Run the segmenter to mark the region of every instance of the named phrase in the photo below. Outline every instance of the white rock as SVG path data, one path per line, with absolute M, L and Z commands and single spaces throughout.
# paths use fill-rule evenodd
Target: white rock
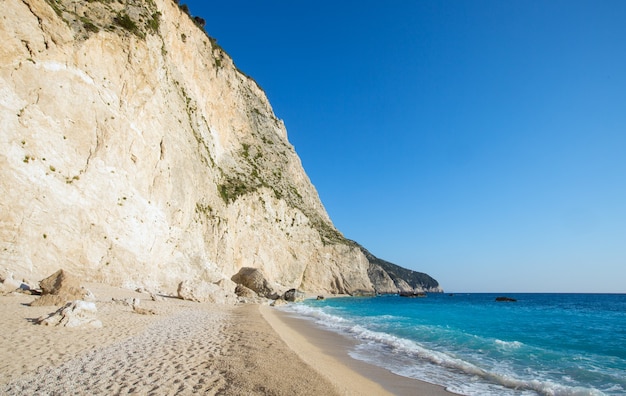
M 22 282 L 16 280 L 11 277 L 9 278 L 5 278 L 5 279 L 1 284 L 4 290 L 8 292 L 10 291 L 14 291 L 18 289 L 20 289 L 23 284 Z
M 38 324 L 52 326 L 75 327 L 94 327 L 98 328 L 102 327 L 102 322 L 97 319 L 97 308 L 95 303 L 79 300 L 69 302 L 63 307 L 47 316 L 38 319 Z
M 270 306 L 275 307 L 279 306 L 288 305 L 288 302 L 281 298 L 273 301 L 269 304 Z
M 185 300 L 200 302 L 205 302 L 221 304 L 233 304 L 235 301 L 235 296 L 227 293 L 220 287 L 218 285 L 197 280 L 195 281 L 188 280 L 180 283 L 178 289 L 178 297 Z
M 81 16 L 102 27 L 97 35 L 71 30 L 83 24 L 64 22 L 45 1 L 3 1 L 0 46 L 0 189 L 2 193 L 0 263 L 16 273 L 50 274 L 59 264 L 87 281 L 173 291 L 180 279 L 228 279 L 243 267 L 261 268 L 272 285 L 322 293 L 342 293 L 373 289 L 367 275 L 368 262 L 360 250 L 344 241 L 332 224 L 289 139 L 284 124 L 275 115 L 266 96 L 256 83 L 237 69 L 228 55 L 212 45 L 206 34 L 170 0 L 153 1 L 161 15 L 159 34 L 148 33 L 143 40 L 121 29 L 110 31 L 108 20 L 93 10 L 103 2 L 81 2 Z M 73 15 L 74 0 L 57 0 L 55 6 L 70 10 L 63 15 Z M 122 6 L 110 1 L 106 7 L 121 11 Z M 149 8 L 153 2 L 141 2 Z
M 151 300 L 157 302 L 164 301 L 164 297 L 163 297 L 156 293 L 150 292 L 149 295 L 150 293 Z

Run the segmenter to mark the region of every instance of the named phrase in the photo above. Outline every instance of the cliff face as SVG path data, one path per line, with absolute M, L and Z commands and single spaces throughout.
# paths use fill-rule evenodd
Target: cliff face
M 369 262 L 368 273 L 371 282 L 377 294 L 414 293 L 439 293 L 443 292 L 438 282 L 433 278 L 427 274 L 407 269 L 376 257 L 363 247 L 359 245 L 359 247 Z
M 173 290 L 179 281 L 192 278 L 213 282 L 228 279 L 242 267 L 260 267 L 276 288 L 299 288 L 308 291 L 335 293 L 375 292 L 368 273 L 370 262 L 357 245 L 344 239 L 331 222 L 288 139 L 283 122 L 276 118 L 266 97 L 256 83 L 238 70 L 228 55 L 171 0 L 124 1 L 14 0 L 3 3 L 5 16 L 0 19 L 0 145 L 0 266 L 35 279 L 64 268 L 91 280 L 113 284 Z

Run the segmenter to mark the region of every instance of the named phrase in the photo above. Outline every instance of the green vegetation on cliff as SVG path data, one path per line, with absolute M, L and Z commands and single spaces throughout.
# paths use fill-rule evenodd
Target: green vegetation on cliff
M 77 38 L 86 39 L 91 34 L 95 34 L 102 30 L 126 32 L 143 39 L 149 34 L 155 34 L 159 31 L 161 14 L 157 9 L 156 5 L 153 0 L 88 0 L 84 2 L 78 2 L 66 0 L 46 0 L 58 16 L 62 18 L 68 26 L 74 30 Z
M 439 283 L 433 278 L 427 274 L 407 269 L 378 258 L 372 254 L 362 246 L 357 244 L 368 260 L 371 266 L 373 265 L 378 266 L 387 273 L 394 282 L 399 279 L 403 280 L 414 289 L 428 291 L 439 290 Z

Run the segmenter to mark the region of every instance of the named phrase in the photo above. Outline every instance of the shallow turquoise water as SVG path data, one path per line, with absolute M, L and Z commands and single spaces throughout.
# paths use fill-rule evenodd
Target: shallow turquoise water
M 316 322 L 322 327 L 354 337 L 359 343 L 350 353 L 352 357 L 384 367 L 398 374 L 443 385 L 452 391 L 469 395 L 626 395 L 626 295 L 578 294 L 510 294 L 517 302 L 495 302 L 496 294 L 431 294 L 426 298 L 406 298 L 391 296 L 364 298 L 341 298 L 318 301 L 312 300 L 289 306 L 288 311 Z

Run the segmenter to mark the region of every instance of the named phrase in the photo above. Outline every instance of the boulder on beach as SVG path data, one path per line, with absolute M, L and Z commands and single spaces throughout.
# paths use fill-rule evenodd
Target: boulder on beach
M 239 270 L 239 272 L 231 277 L 231 280 L 252 290 L 260 296 L 272 299 L 276 299 L 279 297 L 275 292 L 266 279 L 264 275 L 259 269 L 250 267 L 244 267 Z
M 297 290 L 295 289 L 290 289 L 283 294 L 282 298 L 286 301 L 291 302 L 295 302 L 304 300 L 305 296 L 305 293 Z
M 220 287 L 208 283 L 203 281 L 199 281 L 185 280 L 180 283 L 177 290 L 177 294 L 180 299 L 191 301 L 200 302 L 212 302 L 213 298 L 213 293 L 217 292 Z
M 7 293 L 12 292 L 19 289 L 23 283 L 13 279 L 13 275 L 9 273 L 6 274 L 0 274 L 0 292 L 4 292 Z
M 258 294 L 254 291 L 243 285 L 239 284 L 238 284 L 235 289 L 235 293 L 238 297 L 249 298 L 259 298 Z
M 161 302 L 159 301 L 164 301 L 165 299 L 164 297 L 157 293 L 151 292 L 149 292 L 150 297 L 152 301 Z
M 6 269 L 0 269 L 0 294 L 4 294 L 13 292 L 17 292 L 27 294 L 40 294 L 32 288 L 26 281 L 20 281 L 14 278 L 14 274 Z
M 133 312 L 144 315 L 156 315 L 156 312 L 150 309 L 140 307 L 140 304 L 141 300 L 137 298 L 134 298 L 131 306 L 133 310 Z
M 177 290 L 178 297 L 181 299 L 191 301 L 223 304 L 234 303 L 234 299 L 229 295 L 218 285 L 200 280 L 185 280 L 180 283 Z
M 102 327 L 102 322 L 97 319 L 97 309 L 95 303 L 81 300 L 75 300 L 67 303 L 61 308 L 47 316 L 37 319 L 36 323 L 41 325 L 71 327 L 94 327 L 98 328 Z
M 281 298 L 278 298 L 270 303 L 270 306 L 275 307 L 286 305 L 288 304 L 288 302 Z
M 79 284 L 81 279 L 61 269 L 38 283 L 41 289 L 41 296 L 30 304 L 32 306 L 49 306 L 56 305 L 58 306 L 66 304 L 68 301 L 81 300 L 92 294 Z

